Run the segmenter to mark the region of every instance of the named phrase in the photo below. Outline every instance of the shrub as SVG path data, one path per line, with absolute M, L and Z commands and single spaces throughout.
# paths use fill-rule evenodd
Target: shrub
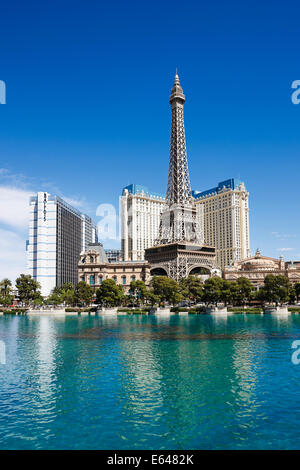
M 190 309 L 185 307 L 173 307 L 169 310 L 172 310 L 170 311 L 176 313 L 183 312 L 189 312 Z
M 96 307 L 88 307 L 84 308 L 74 307 L 69 307 L 65 308 L 65 310 L 66 313 L 71 313 L 75 312 L 76 313 L 80 313 L 84 312 L 93 313 L 97 312 L 98 308 Z
M 16 308 L 12 309 L 6 309 L 0 310 L 4 313 L 2 314 L 24 314 L 29 310 L 26 308 Z
M 189 310 L 189 314 L 201 314 L 206 313 L 205 311 L 205 307 L 195 307 L 197 308 L 192 308 Z
M 145 314 L 149 312 L 150 308 L 140 308 L 136 309 L 124 308 L 118 308 L 117 311 L 120 312 L 124 312 L 128 314 Z
M 257 314 L 259 314 L 263 312 L 261 308 L 257 307 L 250 307 L 243 309 L 245 308 L 239 307 L 229 307 L 228 310 L 228 312 L 237 313 Z

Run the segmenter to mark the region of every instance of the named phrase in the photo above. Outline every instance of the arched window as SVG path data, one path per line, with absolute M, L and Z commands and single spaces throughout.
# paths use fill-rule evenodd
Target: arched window
M 132 281 L 135 281 L 136 280 L 136 276 L 134 275 L 132 275 L 131 278 Z
M 82 281 L 86 281 L 85 280 L 84 276 L 81 276 L 80 280 Z
M 101 285 L 103 281 L 103 276 L 101 276 L 103 275 L 99 276 L 99 284 Z
M 113 279 L 116 283 L 117 281 L 117 276 L 113 276 Z
M 125 285 L 126 283 L 126 276 L 122 276 L 122 284 Z
M 90 281 L 90 285 L 95 285 L 95 276 L 94 275 L 90 275 L 89 279 Z

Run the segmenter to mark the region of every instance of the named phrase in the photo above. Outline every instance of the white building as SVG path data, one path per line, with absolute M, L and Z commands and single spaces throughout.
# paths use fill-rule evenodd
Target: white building
M 160 214 L 167 206 L 164 196 L 149 191 L 146 187 L 134 184 L 124 187 L 121 198 L 121 228 L 122 250 L 122 257 L 124 261 L 144 260 L 144 250 L 149 247 L 153 246 L 154 242 L 157 237 L 160 221 Z
M 223 269 L 233 261 L 242 259 L 250 256 L 249 217 L 248 199 L 250 194 L 246 191 L 245 184 L 233 178 L 219 183 L 217 187 L 202 192 L 196 191 L 192 192 L 196 205 L 200 204 L 202 208 L 201 214 L 203 219 L 204 243 L 216 248 L 217 265 Z M 166 199 L 161 195 L 149 192 L 147 188 L 133 184 L 124 188 L 121 198 L 121 223 L 122 255 L 124 260 L 144 260 L 144 249 L 151 247 L 158 235 L 161 211 L 166 208 Z
M 42 295 L 47 296 L 55 286 L 60 286 L 67 282 L 72 282 L 75 286 L 78 279 L 77 268 L 80 252 L 86 249 L 89 243 L 97 242 L 97 229 L 91 218 L 87 216 L 71 206 L 59 197 L 51 195 L 45 192 L 38 192 L 38 195 L 30 198 L 30 208 L 29 239 L 27 244 L 28 266 L 29 272 L 35 280 L 40 283 Z
M 246 190 L 244 183 L 234 178 L 219 183 L 217 187 L 211 189 L 203 192 L 192 192 L 197 204 L 201 204 L 203 208 L 204 240 L 207 244 L 216 248 L 217 265 L 223 269 L 231 264 L 231 262 L 249 257 L 250 253 L 249 218 L 249 211 L 248 202 L 249 194 Z

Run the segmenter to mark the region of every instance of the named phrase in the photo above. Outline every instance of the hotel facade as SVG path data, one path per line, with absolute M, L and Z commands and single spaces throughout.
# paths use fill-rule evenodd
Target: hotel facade
M 154 245 L 154 243 L 158 235 L 161 214 L 167 206 L 165 197 L 157 193 L 151 192 L 145 187 L 140 185 L 132 184 L 123 189 L 121 199 L 121 245 L 122 257 L 124 261 L 144 260 L 145 249 Z
M 91 243 L 84 252 L 81 253 L 78 265 L 78 281 L 84 281 L 96 290 L 96 289 L 100 287 L 104 280 L 111 279 L 117 284 L 122 286 L 125 292 L 128 293 L 131 281 L 143 280 L 147 286 L 150 281 L 150 264 L 146 261 L 120 261 L 108 260 L 107 255 L 101 243 Z
M 196 203 L 202 205 L 204 237 L 206 243 L 216 248 L 216 261 L 218 266 L 223 269 L 235 261 L 250 257 L 249 213 L 249 204 L 248 206 L 249 195 L 243 182 L 233 178 L 219 183 L 218 186 L 203 192 L 194 191 L 193 193 Z
M 194 190 L 192 193 L 196 206 L 200 205 L 204 237 L 204 243 L 216 248 L 216 265 L 222 269 L 228 266 L 234 261 L 249 257 L 250 253 L 249 218 L 249 196 L 244 183 L 236 179 L 232 178 L 219 183 L 216 187 L 202 192 Z M 125 261 L 144 260 L 145 249 L 153 246 L 158 235 L 161 213 L 167 208 L 165 196 L 150 191 L 144 186 L 133 184 L 123 188 L 121 199 L 121 224 L 122 256 Z
M 78 272 L 77 267 L 81 251 L 85 250 L 89 244 L 97 241 L 97 230 L 95 225 L 91 218 L 71 206 L 58 196 L 52 196 L 46 192 L 40 192 L 35 196 L 30 198 L 30 208 L 29 239 L 27 243 L 28 269 L 33 278 L 41 284 L 41 292 L 43 296 L 49 295 L 52 289 L 57 286 L 60 286 L 67 282 L 71 282 L 76 286 L 78 279 Z

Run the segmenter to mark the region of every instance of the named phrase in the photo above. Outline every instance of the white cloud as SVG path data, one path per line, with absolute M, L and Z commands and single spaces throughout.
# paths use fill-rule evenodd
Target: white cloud
M 295 248 L 288 247 L 285 247 L 281 248 L 277 248 L 277 251 L 284 252 L 293 251 L 294 249 Z
M 19 229 L 27 229 L 29 220 L 29 197 L 34 194 L 32 192 L 12 187 L 0 186 L 0 224 L 4 224 Z
M 61 196 L 64 201 L 71 205 L 71 206 L 76 208 L 80 210 L 83 210 L 85 206 L 85 202 L 82 198 L 82 200 L 78 200 L 78 199 Z
M 29 219 L 29 198 L 33 193 L 29 191 L 14 187 L 4 186 L 0 186 L 0 279 L 7 277 L 13 281 L 18 277 L 20 273 L 26 273 L 27 268 L 26 241 L 28 231 Z
M 272 234 L 275 238 L 283 240 L 286 239 L 294 238 L 297 236 L 294 234 L 284 234 L 274 231 L 272 233 L 271 231 L 271 236 Z
M 27 260 L 25 243 L 25 239 L 18 234 L 12 231 L 8 230 L 0 229 L 0 280 L 6 277 L 10 279 L 14 282 L 16 278 L 22 273 L 26 273 L 27 269 Z

